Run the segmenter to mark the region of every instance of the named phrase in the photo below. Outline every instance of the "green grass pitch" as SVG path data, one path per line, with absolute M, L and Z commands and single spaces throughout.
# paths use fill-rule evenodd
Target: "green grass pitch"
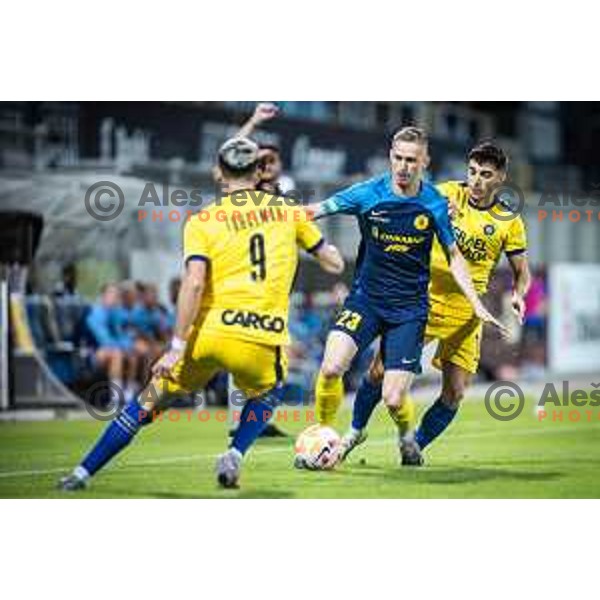
M 565 408 L 563 422 L 538 422 L 532 406 L 528 404 L 522 414 L 513 422 L 497 422 L 486 413 L 483 402 L 465 402 L 450 430 L 427 451 L 427 467 L 419 469 L 398 468 L 392 425 L 383 409 L 378 411 L 371 425 L 369 441 L 351 456 L 346 464 L 332 472 L 303 472 L 292 469 L 293 438 L 260 440 L 248 455 L 239 490 L 219 490 L 213 479 L 214 458 L 225 448 L 227 425 L 213 418 L 209 422 L 187 421 L 157 423 L 143 431 L 134 443 L 104 471 L 97 476 L 88 490 L 67 496 L 78 498 L 559 498 L 600 498 L 600 410 L 594 409 L 589 423 L 583 410 L 580 422 L 570 422 Z M 54 489 L 57 478 L 74 466 L 102 429 L 103 423 L 83 421 L 0 423 L 0 498 L 53 498 L 66 496 Z M 306 426 L 304 422 L 284 425 L 293 436 Z M 344 431 L 351 415 L 345 410 L 340 416 L 338 430 Z

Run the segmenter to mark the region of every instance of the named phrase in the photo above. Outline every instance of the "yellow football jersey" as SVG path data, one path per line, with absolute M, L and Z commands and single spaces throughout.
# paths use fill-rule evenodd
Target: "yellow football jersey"
M 244 191 L 223 198 L 205 210 L 191 217 L 184 229 L 184 262 L 194 259 L 206 260 L 209 265 L 207 284 L 196 326 L 225 336 L 278 346 L 289 342 L 288 325 L 288 311 L 289 297 L 298 264 L 298 247 L 310 252 L 315 250 L 324 242 L 321 233 L 303 208 L 285 205 L 289 200 L 262 192 Z
M 526 233 L 524 223 L 520 215 L 515 216 L 509 208 L 499 201 L 490 209 L 482 209 L 470 203 L 468 188 L 466 182 L 451 181 L 439 184 L 437 188 L 457 209 L 452 221 L 457 244 L 467 262 L 476 291 L 480 294 L 486 293 L 490 278 L 503 253 L 509 255 L 524 252 L 527 246 Z M 430 291 L 431 304 L 441 303 L 451 307 L 456 313 L 471 314 L 471 308 L 452 276 L 442 248 L 436 240 L 432 251 Z

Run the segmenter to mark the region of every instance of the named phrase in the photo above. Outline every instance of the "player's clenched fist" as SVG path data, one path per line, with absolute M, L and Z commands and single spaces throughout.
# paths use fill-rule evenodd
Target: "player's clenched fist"
M 513 291 L 511 299 L 511 305 L 518 319 L 519 324 L 523 324 L 524 319 L 525 315 L 525 301 L 523 295 L 519 294 L 517 291 Z
M 276 104 L 270 103 L 259 103 L 256 108 L 252 119 L 255 125 L 258 125 L 273 118 L 277 116 L 279 109 Z
M 186 343 L 181 340 L 173 339 L 169 348 L 157 362 L 152 366 L 152 374 L 157 377 L 166 377 L 170 375 L 174 367 L 183 357 Z

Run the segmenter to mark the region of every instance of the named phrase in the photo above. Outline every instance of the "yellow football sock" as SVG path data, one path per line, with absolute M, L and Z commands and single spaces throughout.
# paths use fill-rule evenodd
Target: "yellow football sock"
M 342 377 L 325 378 L 320 371 L 316 381 L 315 392 L 316 397 L 315 400 L 316 403 L 315 407 L 318 424 L 330 426 L 334 424 L 337 412 L 342 402 L 344 394 L 344 389 Z
M 396 407 L 388 407 L 389 414 L 396 424 L 402 437 L 413 431 L 414 431 L 416 423 L 416 413 L 415 404 L 412 398 L 407 395 L 404 399 L 402 406 Z

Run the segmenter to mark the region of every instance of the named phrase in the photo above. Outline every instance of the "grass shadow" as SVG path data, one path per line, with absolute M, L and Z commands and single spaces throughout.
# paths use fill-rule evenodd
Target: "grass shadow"
M 359 466 L 348 471 L 353 476 L 363 476 L 369 478 L 377 478 L 394 479 L 407 483 L 411 482 L 419 484 L 450 485 L 481 482 L 495 480 L 500 480 L 526 482 L 539 482 L 556 480 L 562 477 L 565 473 L 557 471 L 533 471 L 515 470 L 503 468 L 477 467 L 451 467 L 405 468 L 391 469 L 383 467 Z
M 289 491 L 262 489 L 246 489 L 242 488 L 238 490 L 215 490 L 214 494 L 208 493 L 190 494 L 170 492 L 159 492 L 151 493 L 152 497 L 158 499 L 216 499 L 220 500 L 243 499 L 289 499 L 294 497 L 293 493 Z

